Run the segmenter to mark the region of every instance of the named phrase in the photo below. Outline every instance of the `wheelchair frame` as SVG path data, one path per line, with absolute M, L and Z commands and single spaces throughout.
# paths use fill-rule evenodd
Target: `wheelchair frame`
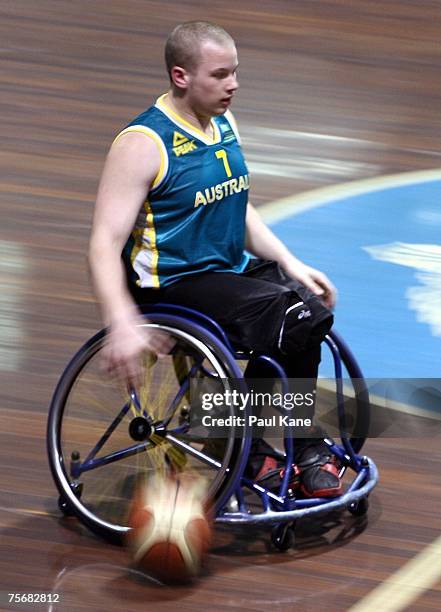
M 66 404 L 78 378 L 89 361 L 102 346 L 105 330 L 101 330 L 78 351 L 64 371 L 53 395 L 48 418 L 47 443 L 49 462 L 54 480 L 60 494 L 59 506 L 65 515 L 74 514 L 89 528 L 111 540 L 122 541 L 130 528 L 100 520 L 81 501 L 82 490 L 81 475 L 93 470 L 137 454 L 150 451 L 152 432 L 165 438 L 168 443 L 216 470 L 214 481 L 219 480 L 218 493 L 213 502 L 216 523 L 249 525 L 250 524 L 272 526 L 272 543 L 280 550 L 285 550 L 293 544 L 295 521 L 302 517 L 319 515 L 330 511 L 346 508 L 354 515 L 364 515 L 368 508 L 368 495 L 378 481 L 378 471 L 372 459 L 359 454 L 364 442 L 363 438 L 349 438 L 345 431 L 345 415 L 342 362 L 356 387 L 357 416 L 363 420 L 363 431 L 367 430 L 369 415 L 369 395 L 360 369 L 349 348 L 334 330 L 325 339 L 334 363 L 337 407 L 341 444 L 325 439 L 331 451 L 337 458 L 341 467 L 340 476 L 348 469 L 354 472 L 354 478 L 342 495 L 332 498 L 297 498 L 289 486 L 293 471 L 294 441 L 289 435 L 284 435 L 284 472 L 278 492 L 271 491 L 243 476 L 251 445 L 251 433 L 245 425 L 242 437 L 231 442 L 229 458 L 224 465 L 222 460 L 214 459 L 179 439 L 178 435 L 185 431 L 185 424 L 168 432 L 166 420 L 155 423 L 142 407 L 134 390 L 126 404 L 114 415 L 106 430 L 99 438 L 84 460 L 73 451 L 70 458 L 64 456 L 61 440 L 63 417 Z M 250 358 L 249 354 L 234 350 L 224 332 L 216 322 L 195 310 L 168 304 L 157 304 L 143 308 L 148 324 L 177 335 L 186 342 L 219 365 L 218 372 L 245 382 L 236 361 Z M 133 418 L 128 429 L 135 443 L 97 459 L 97 455 L 127 416 L 132 405 L 136 406 L 141 418 L 136 424 Z M 173 410 L 188 391 L 190 378 L 196 374 L 196 364 L 187 373 L 169 410 L 171 421 Z M 267 356 L 259 356 L 276 374 L 285 385 L 286 375 L 279 363 Z M 252 512 L 247 501 L 247 490 L 256 495 L 261 507 L 261 512 Z M 134 437 L 137 424 L 144 428 L 144 440 Z

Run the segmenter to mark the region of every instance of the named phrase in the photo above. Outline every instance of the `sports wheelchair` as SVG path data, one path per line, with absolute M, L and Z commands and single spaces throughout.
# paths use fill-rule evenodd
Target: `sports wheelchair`
M 243 427 L 230 426 L 220 445 L 221 452 L 211 453 L 206 431 L 197 419 L 192 420 L 191 383 L 215 382 L 218 389 L 228 389 L 232 380 L 246 389 L 243 366 L 253 359 L 264 360 L 283 386 L 287 379 L 282 367 L 270 357 L 234 350 L 222 329 L 211 319 L 194 310 L 167 304 L 158 304 L 144 309 L 145 326 L 169 333 L 177 341 L 171 354 L 161 358 L 146 353 L 143 386 L 137 390 L 124 388 L 108 378 L 100 366 L 100 352 L 104 345 L 105 330 L 100 331 L 82 346 L 65 369 L 54 392 L 48 417 L 47 444 L 50 468 L 59 493 L 59 508 L 66 515 L 73 515 L 94 532 L 116 542 L 122 542 L 129 529 L 127 519 L 130 500 L 140 478 L 145 478 L 151 470 L 174 470 L 196 474 L 206 480 L 208 500 L 217 523 L 268 525 L 271 529 L 271 539 L 277 549 L 286 550 L 294 544 L 294 524 L 300 517 L 317 515 L 342 508 L 359 517 L 368 511 L 368 496 L 378 480 L 377 468 L 371 459 L 360 454 L 369 422 L 369 394 L 361 372 L 350 350 L 336 332 L 330 332 L 324 342 L 334 373 L 331 384 L 322 385 L 319 377 L 316 411 L 323 398 L 324 405 L 336 409 L 340 443 L 330 438 L 324 440 L 338 463 L 341 478 L 346 473 L 344 494 L 331 498 L 302 498 L 291 485 L 293 474 L 294 441 L 287 427 L 281 438 L 280 460 L 285 464 L 278 491 L 270 490 L 244 476 L 253 436 L 247 421 Z M 232 405 L 222 409 L 234 417 L 237 409 Z

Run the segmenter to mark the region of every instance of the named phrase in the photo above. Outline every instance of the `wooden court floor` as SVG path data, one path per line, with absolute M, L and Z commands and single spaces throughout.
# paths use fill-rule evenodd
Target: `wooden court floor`
M 375 176 L 440 167 L 441 60 L 439 50 L 441 7 L 440 2 L 344 0 L 243 2 L 128 0 L 42 0 L 0 1 L 0 105 L 3 141 L 0 151 L 0 594 L 0 609 L 126 610 L 348 610 L 440 536 L 440 444 L 436 437 L 369 440 L 366 450 L 379 465 L 381 481 L 372 495 L 368 519 L 357 519 L 345 514 L 331 515 L 319 524 L 305 520 L 298 527 L 296 548 L 283 555 L 271 549 L 264 531 L 217 529 L 204 577 L 194 587 L 166 588 L 156 586 L 128 571 L 126 551 L 99 540 L 71 520 L 61 519 L 47 463 L 45 447 L 46 416 L 52 390 L 69 357 L 100 324 L 90 287 L 85 256 L 94 198 L 104 157 L 114 134 L 168 87 L 161 60 L 164 37 L 177 22 L 202 18 L 223 24 L 238 41 L 241 86 L 233 107 L 240 126 L 252 176 L 251 198 L 257 205 L 305 190 Z M 60 593 L 60 603 L 50 607 L 9 606 L 7 593 Z M 439 610 L 441 583 L 415 596 L 408 610 Z

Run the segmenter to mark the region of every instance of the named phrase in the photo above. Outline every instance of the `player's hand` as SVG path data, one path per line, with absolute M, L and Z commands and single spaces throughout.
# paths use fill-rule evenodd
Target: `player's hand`
M 299 281 L 313 292 L 317 296 L 318 296 L 329 309 L 333 309 L 335 307 L 337 296 L 337 291 L 335 287 L 324 273 L 297 260 L 292 264 L 284 270 L 292 277 Z
M 170 353 L 176 343 L 170 335 L 150 328 L 140 326 L 146 321 L 139 315 L 131 314 L 113 322 L 109 328 L 105 346 L 103 350 L 103 367 L 111 376 L 133 388 L 139 387 L 142 381 L 143 375 L 142 356 L 145 351 L 149 351 L 161 357 Z

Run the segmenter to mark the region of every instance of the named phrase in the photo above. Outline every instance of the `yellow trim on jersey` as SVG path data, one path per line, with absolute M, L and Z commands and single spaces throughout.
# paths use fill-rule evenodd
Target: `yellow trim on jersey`
M 146 243 L 148 244 L 151 250 L 152 257 L 151 262 L 151 283 L 149 286 L 156 288 L 160 287 L 158 268 L 159 253 L 157 248 L 156 239 L 156 234 L 152 209 L 148 200 L 146 200 L 144 204 L 144 208 L 146 216 L 146 224 L 144 228 L 135 228 L 132 233 L 135 243 L 130 255 L 132 268 L 136 270 L 136 260 L 138 256 L 146 247 Z M 140 277 L 139 281 L 136 281 L 139 286 L 142 286 L 142 283 L 145 278 Z
M 153 214 L 149 201 L 148 200 L 145 202 L 147 214 L 147 226 L 146 230 L 149 237 L 149 241 L 151 246 L 152 252 L 152 284 L 154 288 L 159 288 L 160 285 L 158 271 L 158 265 L 159 253 L 157 248 L 156 239 L 156 232 L 155 230 Z
M 124 135 L 128 133 L 141 133 L 152 139 L 157 144 L 160 154 L 160 166 L 157 174 L 152 184 L 152 190 L 159 186 L 164 179 L 167 173 L 169 163 L 167 150 L 160 136 L 153 130 L 145 126 L 139 125 L 134 125 L 126 128 L 117 135 L 112 144 L 114 144 Z
M 213 136 L 210 136 L 189 122 L 173 110 L 165 101 L 168 94 L 164 94 L 158 98 L 155 105 L 170 119 L 176 124 L 189 133 L 208 145 L 217 144 L 221 141 L 221 134 L 216 122 L 212 119 L 210 123 L 213 132 Z

